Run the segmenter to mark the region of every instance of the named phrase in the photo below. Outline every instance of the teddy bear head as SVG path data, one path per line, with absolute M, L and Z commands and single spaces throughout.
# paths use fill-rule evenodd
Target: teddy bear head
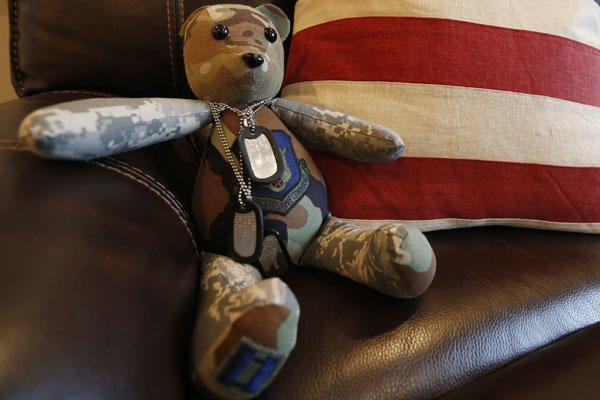
M 283 43 L 290 31 L 290 22 L 286 15 L 277 6 L 266 4 L 254 8 L 243 5 L 228 4 L 201 7 L 189 16 L 181 30 L 184 43 L 183 51 L 186 74 L 190 87 L 198 99 L 208 99 L 233 105 L 251 103 L 277 94 L 283 81 L 284 65 L 284 56 Z

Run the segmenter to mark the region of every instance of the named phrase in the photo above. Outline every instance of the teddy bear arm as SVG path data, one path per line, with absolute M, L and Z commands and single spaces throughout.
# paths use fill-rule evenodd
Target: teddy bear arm
M 309 148 L 322 151 L 329 151 L 350 159 L 367 162 L 379 162 L 392 161 L 399 158 L 404 149 L 404 144 L 399 134 L 392 129 L 343 113 L 287 99 L 278 98 L 273 100 L 272 108 L 275 113 L 290 130 Z
M 210 120 L 210 110 L 205 102 L 197 100 L 162 98 L 94 98 L 62 103 L 40 109 L 30 114 L 22 121 L 19 131 L 19 138 L 26 148 L 37 154 L 47 158 L 81 160 L 103 157 L 143 147 L 182 136 L 190 133 L 207 124 Z

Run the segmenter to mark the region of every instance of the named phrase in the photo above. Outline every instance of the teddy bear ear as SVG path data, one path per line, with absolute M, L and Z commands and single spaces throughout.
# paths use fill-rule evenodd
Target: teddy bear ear
M 181 27 L 180 31 L 179 33 L 180 37 L 185 38 L 185 36 L 187 29 L 190 24 L 198 14 L 208 7 L 209 6 L 202 6 L 193 11 L 187 18 Z
M 287 38 L 290 32 L 291 28 L 290 20 L 282 10 L 278 7 L 272 4 L 267 3 L 256 7 L 258 11 L 269 18 L 275 27 L 283 41 Z

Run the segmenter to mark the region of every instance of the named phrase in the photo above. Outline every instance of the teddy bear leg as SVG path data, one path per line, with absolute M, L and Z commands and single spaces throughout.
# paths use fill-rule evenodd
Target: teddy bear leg
M 255 396 L 270 383 L 283 365 L 287 357 L 295 345 L 299 308 L 296 298 L 287 285 L 278 278 L 263 279 L 257 269 L 250 265 L 238 263 L 227 257 L 204 252 L 202 257 L 203 275 L 200 286 L 200 303 L 192 340 L 192 377 L 200 392 L 208 391 L 219 397 L 231 399 L 247 399 Z
M 311 243 L 302 257 L 302 264 L 323 268 L 349 278 L 391 296 L 403 298 L 410 298 L 418 296 L 424 292 L 430 284 L 435 274 L 436 264 L 433 250 L 424 235 L 417 229 L 398 223 L 384 225 L 374 230 L 360 228 L 349 222 L 330 216 L 325 222 L 320 233 Z

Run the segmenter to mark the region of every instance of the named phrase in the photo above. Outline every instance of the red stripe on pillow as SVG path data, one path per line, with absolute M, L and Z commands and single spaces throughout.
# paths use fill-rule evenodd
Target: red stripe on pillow
M 329 154 L 313 153 L 313 157 L 321 169 L 328 185 L 330 209 L 337 217 L 360 219 L 384 219 L 425 220 L 449 218 L 476 219 L 496 218 L 529 219 L 559 222 L 580 222 L 595 223 L 600 222 L 600 168 L 574 168 L 515 163 L 448 159 L 414 158 L 403 158 L 392 163 L 378 164 L 360 163 Z
M 334 21 L 314 26 L 296 33 L 293 39 L 286 74 L 285 84 L 307 81 L 326 80 L 381 81 L 439 84 L 501 90 L 547 96 L 600 107 L 600 50 L 569 39 L 542 33 L 497 27 L 453 20 L 405 17 L 362 17 Z

